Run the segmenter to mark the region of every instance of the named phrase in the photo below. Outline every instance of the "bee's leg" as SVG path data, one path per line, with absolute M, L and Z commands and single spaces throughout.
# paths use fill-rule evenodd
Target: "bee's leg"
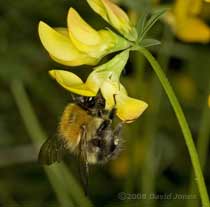
M 121 150 L 121 147 L 123 142 L 121 138 L 121 133 L 124 122 L 119 122 L 121 123 L 118 123 L 116 127 L 114 129 L 112 133 L 112 142 L 110 146 L 110 147 L 109 151 L 110 149 L 109 155 L 107 160 L 113 159 L 114 158 L 118 155 Z
M 124 127 L 124 122 L 119 122 L 121 123 L 118 123 L 116 127 L 114 129 L 113 133 L 114 137 L 119 137 L 121 133 L 122 129 L 123 125 Z
M 116 113 L 116 108 L 114 107 L 109 113 L 109 119 L 113 120 Z
M 97 116 L 104 118 L 105 119 L 109 118 L 107 119 L 113 120 L 116 112 L 116 108 L 115 107 L 110 110 L 102 109 L 98 111 L 99 115 Z
M 111 120 L 107 119 L 103 121 L 97 130 L 96 133 L 97 136 L 102 137 L 103 131 L 110 127 L 111 123 Z
M 82 184 L 84 189 L 85 195 L 88 195 L 88 180 L 89 168 L 87 158 L 87 153 L 86 153 L 88 145 L 87 147 L 87 129 L 85 125 L 82 125 L 81 128 L 81 133 L 80 150 L 80 173 Z

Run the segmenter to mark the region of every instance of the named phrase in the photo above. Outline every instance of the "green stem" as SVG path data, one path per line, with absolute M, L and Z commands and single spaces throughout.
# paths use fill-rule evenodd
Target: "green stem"
M 187 122 L 181 107 L 171 86 L 167 78 L 163 72 L 159 64 L 149 51 L 145 48 L 139 47 L 138 50 L 140 52 L 145 56 L 150 63 L 153 69 L 160 81 L 167 95 L 174 110 L 179 123 L 183 133 L 185 140 L 190 156 L 195 174 L 199 191 L 200 193 L 201 198 L 203 207 L 209 207 L 209 199 L 206 186 L 204 180 L 198 156 L 194 142 Z
M 210 81 L 205 94 L 205 97 L 203 109 L 201 121 L 201 126 L 198 135 L 197 145 L 197 149 L 199 157 L 202 170 L 204 171 L 205 166 L 208 154 L 208 149 L 210 138 L 209 140 L 210 133 L 210 129 L 209 125 L 210 121 L 210 112 L 207 101 L 207 97 L 210 89 Z M 197 193 L 197 188 L 195 184 L 194 175 L 194 173 L 191 174 L 190 187 L 189 194 L 191 194 L 192 195 Z M 187 206 L 190 207 L 198 207 L 199 205 L 199 200 L 188 200 L 187 202 Z
M 147 112 L 147 116 L 145 128 L 145 139 L 146 155 L 143 168 L 142 171 L 142 191 L 148 195 L 149 195 L 156 192 L 155 180 L 157 175 L 154 162 L 155 162 L 154 146 L 155 142 L 154 139 L 157 133 L 159 125 L 158 119 L 161 106 L 161 102 L 163 93 L 163 91 L 156 76 L 154 76 L 151 83 L 151 93 L 150 98 L 152 106 L 151 105 L 152 109 Z M 162 38 L 163 42 L 162 46 L 159 51 L 157 59 L 162 65 L 165 73 L 167 71 L 170 55 L 164 55 L 164 51 L 171 49 L 173 41 L 173 37 L 168 27 L 166 25 L 164 28 L 164 33 Z M 154 199 L 148 199 L 150 198 L 142 200 L 145 206 L 149 206 L 152 207 L 156 206 L 156 200 Z

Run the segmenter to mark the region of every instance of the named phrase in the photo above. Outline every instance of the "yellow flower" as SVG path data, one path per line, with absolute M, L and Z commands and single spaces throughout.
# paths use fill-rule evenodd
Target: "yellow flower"
M 129 55 L 129 51 L 124 51 L 113 58 L 113 59 L 106 63 L 95 68 L 91 74 L 88 77 L 85 83 L 77 76 L 73 73 L 61 70 L 53 70 L 49 71 L 50 75 L 55 78 L 58 83 L 66 89 L 74 93 L 85 96 L 96 96 L 100 89 L 105 100 L 106 104 L 105 108 L 109 110 L 116 106 L 116 113 L 119 118 L 124 122 L 129 123 L 133 121 L 139 117 L 144 111 L 148 105 L 143 101 L 128 97 L 127 93 L 124 87 L 120 84 L 119 80 L 120 74 L 126 63 Z M 116 69 L 112 68 L 118 68 Z
M 137 37 L 137 33 L 135 28 L 132 24 L 127 15 L 122 9 L 115 4 L 109 0 L 87 0 L 88 3 L 93 10 L 98 14 L 106 21 L 110 24 L 115 28 L 123 35 L 128 39 L 132 41 L 135 41 Z
M 129 97 L 123 85 L 117 83 L 108 79 L 102 84 L 101 89 L 102 94 L 106 102 L 106 109 L 112 109 L 114 106 L 116 109 L 116 113 L 118 117 L 122 120 L 127 123 L 130 123 L 136 120 L 145 110 L 148 106 L 147 103 L 144 102 L 140 100 Z
M 166 21 L 171 25 L 178 38 L 186 42 L 197 42 L 206 43 L 210 41 L 210 29 L 208 26 L 198 15 L 200 15 L 202 7 L 202 0 L 190 0 L 186 1 L 182 0 L 176 0 L 174 6 L 173 11 L 168 13 L 166 17 Z
M 208 106 L 210 109 L 210 94 L 208 97 Z
M 47 25 L 46 23 L 42 22 L 39 23 L 39 27 L 38 29 L 40 38 L 43 45 L 50 55 L 55 61 L 65 65 L 72 66 L 76 66 L 85 64 L 90 65 L 95 65 L 106 55 L 113 52 L 125 49 L 129 46 L 129 42 L 123 38 L 117 35 L 110 30 L 102 30 L 96 31 L 82 19 L 78 13 L 72 8 L 70 8 L 67 21 L 68 23 L 68 28 L 60 28 L 54 29 Z

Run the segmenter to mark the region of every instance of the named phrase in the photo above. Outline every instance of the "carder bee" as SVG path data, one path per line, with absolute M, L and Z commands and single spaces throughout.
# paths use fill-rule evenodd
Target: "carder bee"
M 121 148 L 122 142 L 120 137 L 122 126 L 123 128 L 123 122 L 118 123 L 114 128 L 113 125 L 113 120 L 115 116 L 115 107 L 110 111 L 105 109 L 105 100 L 100 93 L 95 97 L 73 96 L 73 103 L 68 104 L 65 109 L 61 117 L 60 123 L 59 123 L 57 136 L 52 138 L 48 138 L 44 143 L 41 148 L 39 154 L 39 158 L 40 163 L 48 165 L 61 161 L 65 152 L 69 152 L 74 154 L 79 157 L 80 161 L 80 171 L 85 171 L 80 173 L 84 173 L 86 178 L 88 174 L 88 168 L 89 164 L 101 164 L 105 163 L 114 157 L 118 154 Z M 86 187 L 88 180 L 83 178 L 83 183 Z

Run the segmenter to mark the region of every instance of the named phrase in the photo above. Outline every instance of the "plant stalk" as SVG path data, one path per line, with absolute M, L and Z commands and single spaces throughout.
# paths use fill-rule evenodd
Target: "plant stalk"
M 202 172 L 201 167 L 195 145 L 193 141 L 192 135 L 187 122 L 184 114 L 176 96 L 168 80 L 159 64 L 149 51 L 147 49 L 140 47 L 138 47 L 138 51 L 144 55 L 151 65 L 153 69 L 160 81 L 166 93 L 173 108 L 181 128 L 182 132 L 184 136 L 191 160 L 195 174 L 199 191 L 201 197 L 202 205 L 204 207 L 209 207 L 209 197 L 207 191 L 207 190 Z

